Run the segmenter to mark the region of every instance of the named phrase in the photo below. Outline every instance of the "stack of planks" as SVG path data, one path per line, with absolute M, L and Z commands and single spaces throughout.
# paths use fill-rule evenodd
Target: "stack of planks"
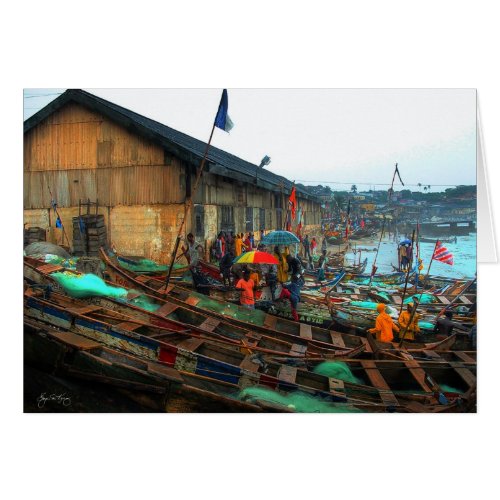
M 38 227 L 31 227 L 26 229 L 25 230 L 24 236 L 24 240 L 25 246 L 35 242 L 46 241 L 46 230 L 42 228 Z
M 91 256 L 99 256 L 99 248 L 106 245 L 107 233 L 103 215 L 97 215 L 87 214 L 73 218 L 73 248 L 74 254 L 80 256 L 84 255 Z

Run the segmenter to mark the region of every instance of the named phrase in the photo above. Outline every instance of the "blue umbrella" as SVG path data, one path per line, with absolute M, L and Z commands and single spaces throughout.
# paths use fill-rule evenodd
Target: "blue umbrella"
M 300 241 L 297 236 L 290 232 L 282 230 L 277 230 L 279 231 L 274 231 L 268 234 L 263 237 L 262 242 L 265 245 L 287 245 L 299 243 Z

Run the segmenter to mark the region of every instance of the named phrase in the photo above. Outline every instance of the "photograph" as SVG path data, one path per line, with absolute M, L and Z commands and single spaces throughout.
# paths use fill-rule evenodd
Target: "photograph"
M 23 126 L 23 413 L 306 413 L 407 414 L 476 413 L 477 337 L 477 92 L 469 88 L 175 88 L 25 88 Z

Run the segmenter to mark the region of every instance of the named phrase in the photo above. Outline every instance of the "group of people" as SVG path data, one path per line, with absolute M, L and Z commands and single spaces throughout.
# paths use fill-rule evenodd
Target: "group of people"
M 375 334 L 377 340 L 384 342 L 390 342 L 394 340 L 394 333 L 397 333 L 399 337 L 405 340 L 415 340 L 415 336 L 420 332 L 419 321 L 420 317 L 417 311 L 417 305 L 412 302 L 408 303 L 405 311 L 402 311 L 396 324 L 393 319 L 386 311 L 386 305 L 381 303 L 377 305 L 377 312 L 379 313 L 376 319 L 374 328 L 368 329 L 368 332 Z M 455 328 L 462 329 L 461 325 L 453 321 L 453 312 L 447 309 L 442 316 L 438 318 L 434 327 L 434 333 L 450 336 Z M 471 335 L 474 346 L 476 339 L 476 330 L 474 326 Z
M 235 233 L 232 231 L 228 233 L 221 231 L 218 235 L 213 247 L 212 256 L 219 264 L 226 254 L 230 252 L 236 257 L 240 256 L 242 253 L 258 249 L 260 245 L 256 244 L 255 236 L 253 232 L 243 233 Z M 260 230 L 260 239 L 261 241 L 264 235 L 264 230 Z

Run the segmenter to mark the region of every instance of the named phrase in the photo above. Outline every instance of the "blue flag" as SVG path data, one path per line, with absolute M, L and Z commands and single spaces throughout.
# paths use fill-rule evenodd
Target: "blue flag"
M 224 88 L 221 98 L 217 114 L 215 120 L 215 126 L 227 132 L 229 132 L 234 126 L 228 114 L 228 97 L 227 90 Z

